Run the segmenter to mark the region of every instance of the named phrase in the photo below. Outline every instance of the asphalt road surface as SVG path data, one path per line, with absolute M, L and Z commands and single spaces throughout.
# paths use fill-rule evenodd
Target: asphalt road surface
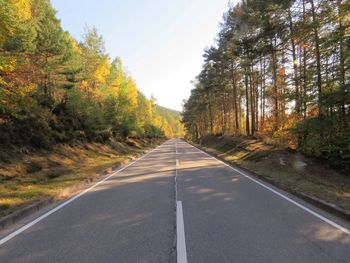
M 101 181 L 87 190 L 67 201 L 45 209 L 15 225 L 11 231 L 0 233 L 0 262 L 36 262 L 108 262 L 153 263 L 172 262 L 184 263 L 253 262 L 298 262 L 313 263 L 350 262 L 350 237 L 349 224 L 314 207 L 284 192 L 258 180 L 241 171 L 230 167 L 181 140 L 173 138 L 133 163 Z

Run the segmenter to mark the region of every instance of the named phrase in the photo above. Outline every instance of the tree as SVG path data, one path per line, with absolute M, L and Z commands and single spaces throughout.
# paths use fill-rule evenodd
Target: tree
M 145 97 L 137 88 L 135 81 L 126 73 L 119 58 L 111 62 L 105 49 L 103 39 L 94 27 L 87 28 L 82 42 L 78 43 L 69 33 L 64 31 L 49 0 L 0 0 L 0 144 L 6 144 L 29 145 L 37 147 L 51 147 L 54 143 L 67 142 L 75 140 L 90 140 L 104 142 L 113 136 L 117 138 L 133 136 L 170 136 L 181 135 L 182 131 L 179 114 L 167 109 L 158 110 L 158 106 L 152 100 Z
M 266 1 L 252 0 L 245 0 L 233 6 L 224 14 L 217 40 L 211 48 L 204 51 L 205 58 L 202 70 L 196 79 L 194 89 L 184 106 L 183 120 L 189 137 L 198 140 L 208 134 L 227 133 L 270 137 L 285 141 L 288 146 L 322 158 L 331 158 L 335 164 L 337 158 L 346 163 L 350 163 L 346 156 L 348 152 L 348 130 L 350 119 L 350 98 L 349 65 L 350 60 L 349 43 L 349 1 L 343 0 L 270 0 Z M 331 134 L 339 139 L 333 141 Z

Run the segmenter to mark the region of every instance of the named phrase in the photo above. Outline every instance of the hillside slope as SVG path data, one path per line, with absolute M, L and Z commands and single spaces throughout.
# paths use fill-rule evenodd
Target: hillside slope
M 208 136 L 203 138 L 201 145 L 203 149 L 231 163 L 236 164 L 253 172 L 258 176 L 288 191 L 301 195 L 313 197 L 335 205 L 350 214 L 350 178 L 346 174 L 342 174 L 336 171 L 323 162 L 314 158 L 308 158 L 297 152 L 286 149 L 282 149 L 265 143 L 260 140 L 245 137 L 225 136 Z
M 49 198 L 60 199 L 68 197 L 73 193 L 78 190 L 81 183 L 88 182 L 98 179 L 103 171 L 111 172 L 113 167 L 117 167 L 126 161 L 161 143 L 165 139 L 131 139 L 120 141 L 112 139 L 104 143 L 90 142 L 77 142 L 73 144 L 60 144 L 53 146 L 51 150 L 41 149 L 27 149 L 13 148 L 6 151 L 0 151 L 0 217 L 39 201 Z

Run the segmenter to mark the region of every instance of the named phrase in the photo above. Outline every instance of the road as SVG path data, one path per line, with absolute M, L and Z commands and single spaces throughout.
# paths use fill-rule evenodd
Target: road
M 72 199 L 43 210 L 20 223 L 12 233 L 2 233 L 0 240 L 0 262 L 124 262 L 141 263 L 150 262 L 207 263 L 230 262 L 304 262 L 311 263 L 350 262 L 350 239 L 349 224 L 314 207 L 284 192 L 230 167 L 185 142 L 173 138 L 133 163 L 111 175 Z

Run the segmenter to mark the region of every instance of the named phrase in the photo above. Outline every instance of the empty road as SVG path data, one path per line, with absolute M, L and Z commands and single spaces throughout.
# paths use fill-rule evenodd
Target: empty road
M 136 161 L 125 167 L 73 198 L 45 209 L 18 224 L 12 232 L 3 232 L 0 238 L 0 262 L 34 262 L 122 262 L 139 263 L 153 262 L 157 263 L 168 262 L 190 263 L 249 262 L 299 262 L 316 263 L 350 262 L 350 239 L 349 224 L 242 172 L 230 167 L 181 140 L 175 139 L 166 142 Z

